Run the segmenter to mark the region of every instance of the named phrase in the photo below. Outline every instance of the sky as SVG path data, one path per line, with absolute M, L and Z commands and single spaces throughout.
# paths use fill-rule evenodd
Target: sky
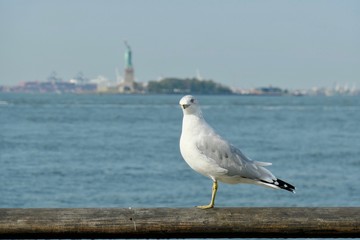
M 302 89 L 314 87 L 332 87 L 336 84 L 360 87 L 360 1 L 356 0 L 219 0 L 95 0 L 0 0 L 0 85 L 16 85 L 23 81 L 45 81 L 54 70 L 64 80 L 71 79 L 80 72 L 91 79 L 103 76 L 111 80 L 116 80 L 115 68 L 122 74 L 125 65 L 124 54 L 126 50 L 124 40 L 128 42 L 132 49 L 136 80 L 142 82 L 168 77 L 188 78 L 199 75 L 204 79 L 210 79 L 228 86 L 240 88 L 251 88 L 270 85 L 290 89 Z

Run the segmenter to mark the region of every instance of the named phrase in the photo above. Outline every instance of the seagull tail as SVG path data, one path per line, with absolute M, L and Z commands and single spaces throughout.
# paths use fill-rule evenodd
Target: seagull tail
M 289 191 L 293 193 L 295 193 L 295 186 L 292 185 L 280 179 L 275 179 L 277 180 L 273 180 L 273 182 L 269 182 L 267 181 L 261 180 L 261 182 L 269 187 L 280 189 L 283 189 Z

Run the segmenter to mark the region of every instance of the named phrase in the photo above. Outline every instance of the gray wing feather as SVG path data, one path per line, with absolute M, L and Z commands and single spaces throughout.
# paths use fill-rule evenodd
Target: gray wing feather
M 204 137 L 203 135 L 197 142 L 197 148 L 209 159 L 213 161 L 222 168 L 227 170 L 227 175 L 231 177 L 237 177 L 237 176 L 250 179 L 259 180 L 272 181 L 272 179 L 277 179 L 271 174 L 272 173 L 263 167 L 264 166 L 272 165 L 269 163 L 253 161 L 244 155 L 241 150 L 230 144 L 214 132 L 210 132 Z

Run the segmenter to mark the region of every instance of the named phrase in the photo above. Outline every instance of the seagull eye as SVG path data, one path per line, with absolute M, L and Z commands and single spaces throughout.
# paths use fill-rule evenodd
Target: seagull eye
M 191 99 L 190 102 L 193 103 L 194 103 L 194 99 Z

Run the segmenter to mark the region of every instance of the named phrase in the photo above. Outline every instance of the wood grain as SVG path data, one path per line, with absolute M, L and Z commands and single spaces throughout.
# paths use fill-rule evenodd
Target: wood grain
M 360 237 L 360 208 L 350 207 L 341 207 L 339 208 L 217 208 L 206 210 L 194 208 L 147 208 L 125 209 L 113 208 L 53 209 L 0 209 L 0 238 L 13 239 L 25 238 L 30 239 L 40 238 L 44 239 L 55 238 L 65 238 L 70 239 L 89 238 L 93 239 L 100 238 L 247 238 L 256 237 L 267 238 L 324 237 L 333 238 Z

